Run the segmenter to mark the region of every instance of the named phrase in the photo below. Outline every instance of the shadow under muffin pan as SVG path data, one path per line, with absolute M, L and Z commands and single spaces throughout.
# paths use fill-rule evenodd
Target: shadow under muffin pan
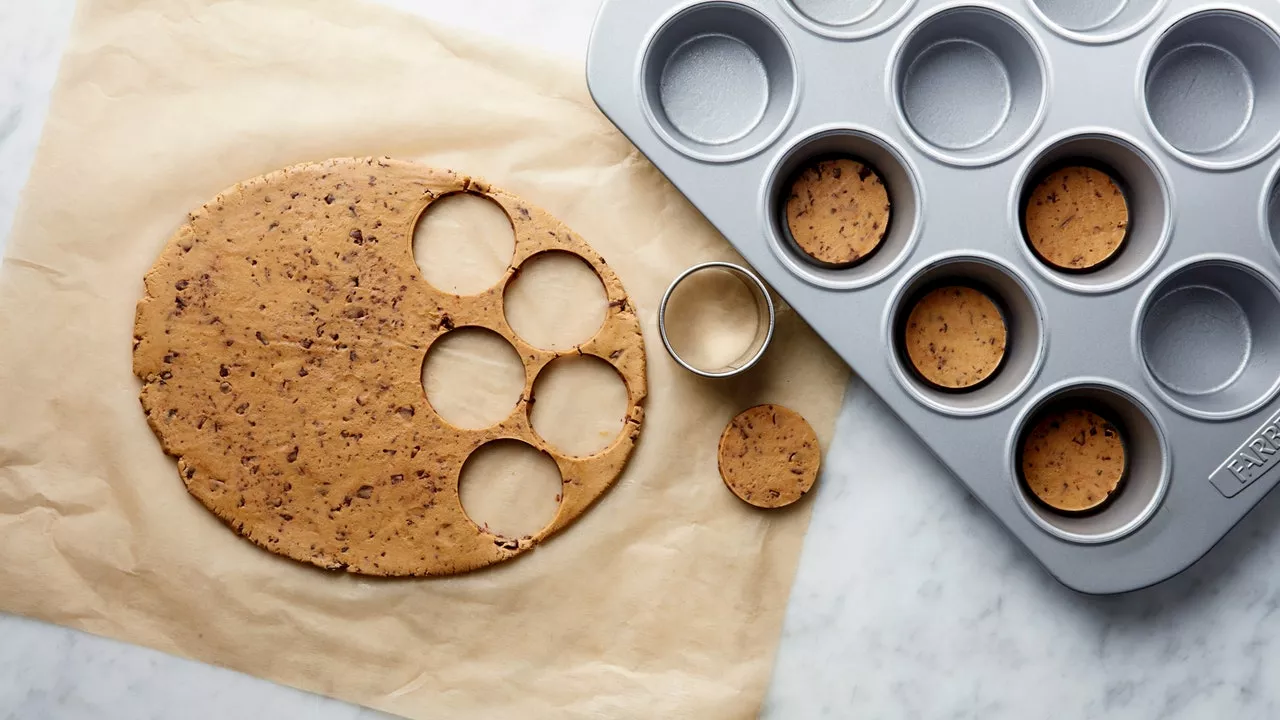
M 1259 0 L 604 0 L 588 52 L 588 85 L 599 107 L 954 474 L 1057 580 L 1084 593 L 1121 593 L 1165 580 L 1196 562 L 1280 481 L 1280 84 L 1280 3 Z M 1084 515 L 1060 512 L 1030 496 L 1017 462 L 1019 439 L 1038 414 L 1069 401 L 1102 408 L 1125 434 L 1128 474 L 1102 508 Z M 851 266 L 828 266 L 803 253 L 790 235 L 785 212 L 792 181 L 809 163 L 832 157 L 852 158 L 880 174 L 891 206 L 889 229 L 877 249 Z M 1087 272 L 1044 262 L 1028 243 L 1023 215 L 1028 194 L 1052 171 L 1069 165 L 1103 169 L 1123 192 L 1129 222 L 1120 250 Z M 904 351 L 900 328 L 922 293 L 946 284 L 979 289 L 995 301 L 1007 324 L 1005 355 L 989 379 L 958 391 L 927 382 Z

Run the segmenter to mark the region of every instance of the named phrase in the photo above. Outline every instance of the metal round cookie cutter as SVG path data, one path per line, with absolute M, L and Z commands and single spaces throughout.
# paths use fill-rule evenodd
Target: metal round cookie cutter
M 688 268 L 673 281 L 664 294 L 659 307 L 658 322 L 660 336 L 669 355 L 683 368 L 697 375 L 708 378 L 728 378 L 744 373 L 758 363 L 765 353 L 772 340 L 776 323 L 775 307 L 767 287 L 755 273 L 741 266 L 732 263 L 716 261 L 704 263 Z M 687 280 L 697 274 L 712 272 L 726 273 L 735 277 L 750 291 L 756 303 L 758 315 L 758 323 L 756 335 L 749 346 L 739 357 L 725 365 L 713 368 L 699 367 L 682 357 L 674 347 L 668 333 L 667 312 L 670 301 L 679 286 Z

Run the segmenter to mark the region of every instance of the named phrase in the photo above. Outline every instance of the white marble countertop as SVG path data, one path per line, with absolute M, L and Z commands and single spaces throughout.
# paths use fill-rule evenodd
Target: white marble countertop
M 866 389 L 855 386 L 848 397 L 828 461 L 793 594 L 765 715 L 778 718 L 1278 718 L 1280 710 L 1280 494 L 1267 499 L 1208 557 L 1183 575 L 1149 590 L 1109 599 L 1080 596 L 1055 583 L 932 459 L 920 444 Z M 370 718 L 382 715 L 217 668 L 15 617 L 0 615 L 0 718 Z M 0 1 L 0 246 L 7 239 L 16 203 L 29 171 L 75 0 Z M 597 0 L 467 0 L 380 0 L 441 21 L 510 38 L 573 57 L 582 57 Z

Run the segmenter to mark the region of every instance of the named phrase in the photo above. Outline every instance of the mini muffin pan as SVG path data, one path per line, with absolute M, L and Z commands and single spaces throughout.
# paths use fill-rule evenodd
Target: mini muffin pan
M 1065 585 L 1089 593 L 1123 592 L 1158 582 L 1190 566 L 1224 536 L 1280 479 L 1280 152 L 1280 6 L 1272 0 L 1237 0 L 1231 4 L 1198 0 L 810 0 L 605 0 L 591 42 L 587 72 L 591 93 L 602 110 L 717 227 L 769 283 L 825 338 L 993 514 Z M 1122 488 L 1097 512 L 1069 516 L 1035 501 L 1018 473 L 1019 440 L 1044 409 L 1074 403 L 1103 410 L 1125 430 L 1127 471 Z M 896 327 L 921 289 L 945 283 L 974 283 L 997 296 L 1008 323 L 1008 355 L 992 380 L 968 392 L 946 392 L 921 381 L 902 355 Z M 850 156 L 876 169 L 890 194 L 893 221 L 877 251 L 852 267 L 823 266 L 802 253 L 788 237 L 783 208 L 792 178 L 813 159 Z M 1129 230 L 1122 251 L 1092 272 L 1066 272 L 1040 261 L 1025 239 L 1021 216 L 1029 185 L 1066 163 L 1106 167 L 1123 187 L 1129 206 Z

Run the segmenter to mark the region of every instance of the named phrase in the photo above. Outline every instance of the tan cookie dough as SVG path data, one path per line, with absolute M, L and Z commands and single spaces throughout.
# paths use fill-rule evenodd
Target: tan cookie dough
M 1048 507 L 1067 513 L 1082 513 L 1101 508 L 1119 488 L 1126 474 L 1126 449 L 1119 430 L 1100 415 L 1082 408 L 1051 412 L 1040 419 L 1025 439 L 1022 450 L 1021 472 L 1028 489 Z
M 190 214 L 145 277 L 146 295 L 137 305 L 133 371 L 142 380 L 141 405 L 164 451 L 177 458 L 177 471 L 189 492 L 238 533 L 273 552 L 326 568 L 384 576 L 443 575 L 472 570 L 512 558 L 571 523 L 610 487 L 628 460 L 639 432 L 646 389 L 644 345 L 636 312 L 614 272 L 586 242 L 546 212 L 466 176 L 400 161 L 366 158 L 299 165 L 238 184 Z M 497 202 L 512 220 L 516 253 L 503 281 L 479 294 L 460 298 L 425 283 L 413 257 L 413 237 L 418 218 L 434 200 L 458 192 L 476 193 Z M 513 414 L 493 427 L 475 430 L 454 428 L 431 410 L 420 377 L 427 350 L 443 335 L 462 326 L 488 327 L 513 345 L 526 368 L 525 389 Z M 567 251 L 584 259 L 601 278 L 610 305 L 599 333 L 578 348 L 560 353 L 535 348 L 511 331 L 503 316 L 503 289 L 528 257 L 547 250 Z M 626 381 L 628 399 L 623 434 L 608 450 L 587 458 L 568 458 L 534 433 L 528 413 L 533 383 L 541 369 L 559 356 L 592 355 L 612 365 Z M 477 448 L 500 439 L 520 440 L 554 458 L 563 478 L 562 499 L 554 521 L 533 536 L 503 537 L 476 526 L 463 511 L 458 486 L 462 465 Z
M 781 508 L 795 503 L 811 489 L 817 478 L 821 460 L 821 452 L 816 434 L 807 421 L 797 413 L 782 406 L 767 404 L 748 409 L 733 419 L 723 432 L 719 445 L 719 469 L 724 482 L 736 496 L 755 507 L 767 509 Z
M 987 295 L 976 289 L 964 286 L 947 286 L 933 290 L 920 299 L 912 309 L 906 324 L 904 341 L 908 357 L 913 367 L 930 383 L 946 389 L 961 390 L 974 387 L 989 379 L 998 371 L 1005 356 L 1008 330 L 998 305 Z
M 803 252 L 821 263 L 838 266 L 852 265 L 872 254 L 884 240 L 891 217 L 891 205 L 883 180 L 871 167 L 852 159 L 842 158 L 821 161 L 804 170 L 794 181 L 786 206 L 786 217 L 791 236 Z
M 1124 193 L 1108 174 L 1090 167 L 1076 166 L 1061 169 L 1047 176 L 1031 193 L 1025 211 L 1027 239 L 1040 258 L 1050 265 L 1060 269 L 1082 271 L 1093 269 L 1109 260 L 1121 251 L 1127 236 L 1129 219 L 1129 209 Z

